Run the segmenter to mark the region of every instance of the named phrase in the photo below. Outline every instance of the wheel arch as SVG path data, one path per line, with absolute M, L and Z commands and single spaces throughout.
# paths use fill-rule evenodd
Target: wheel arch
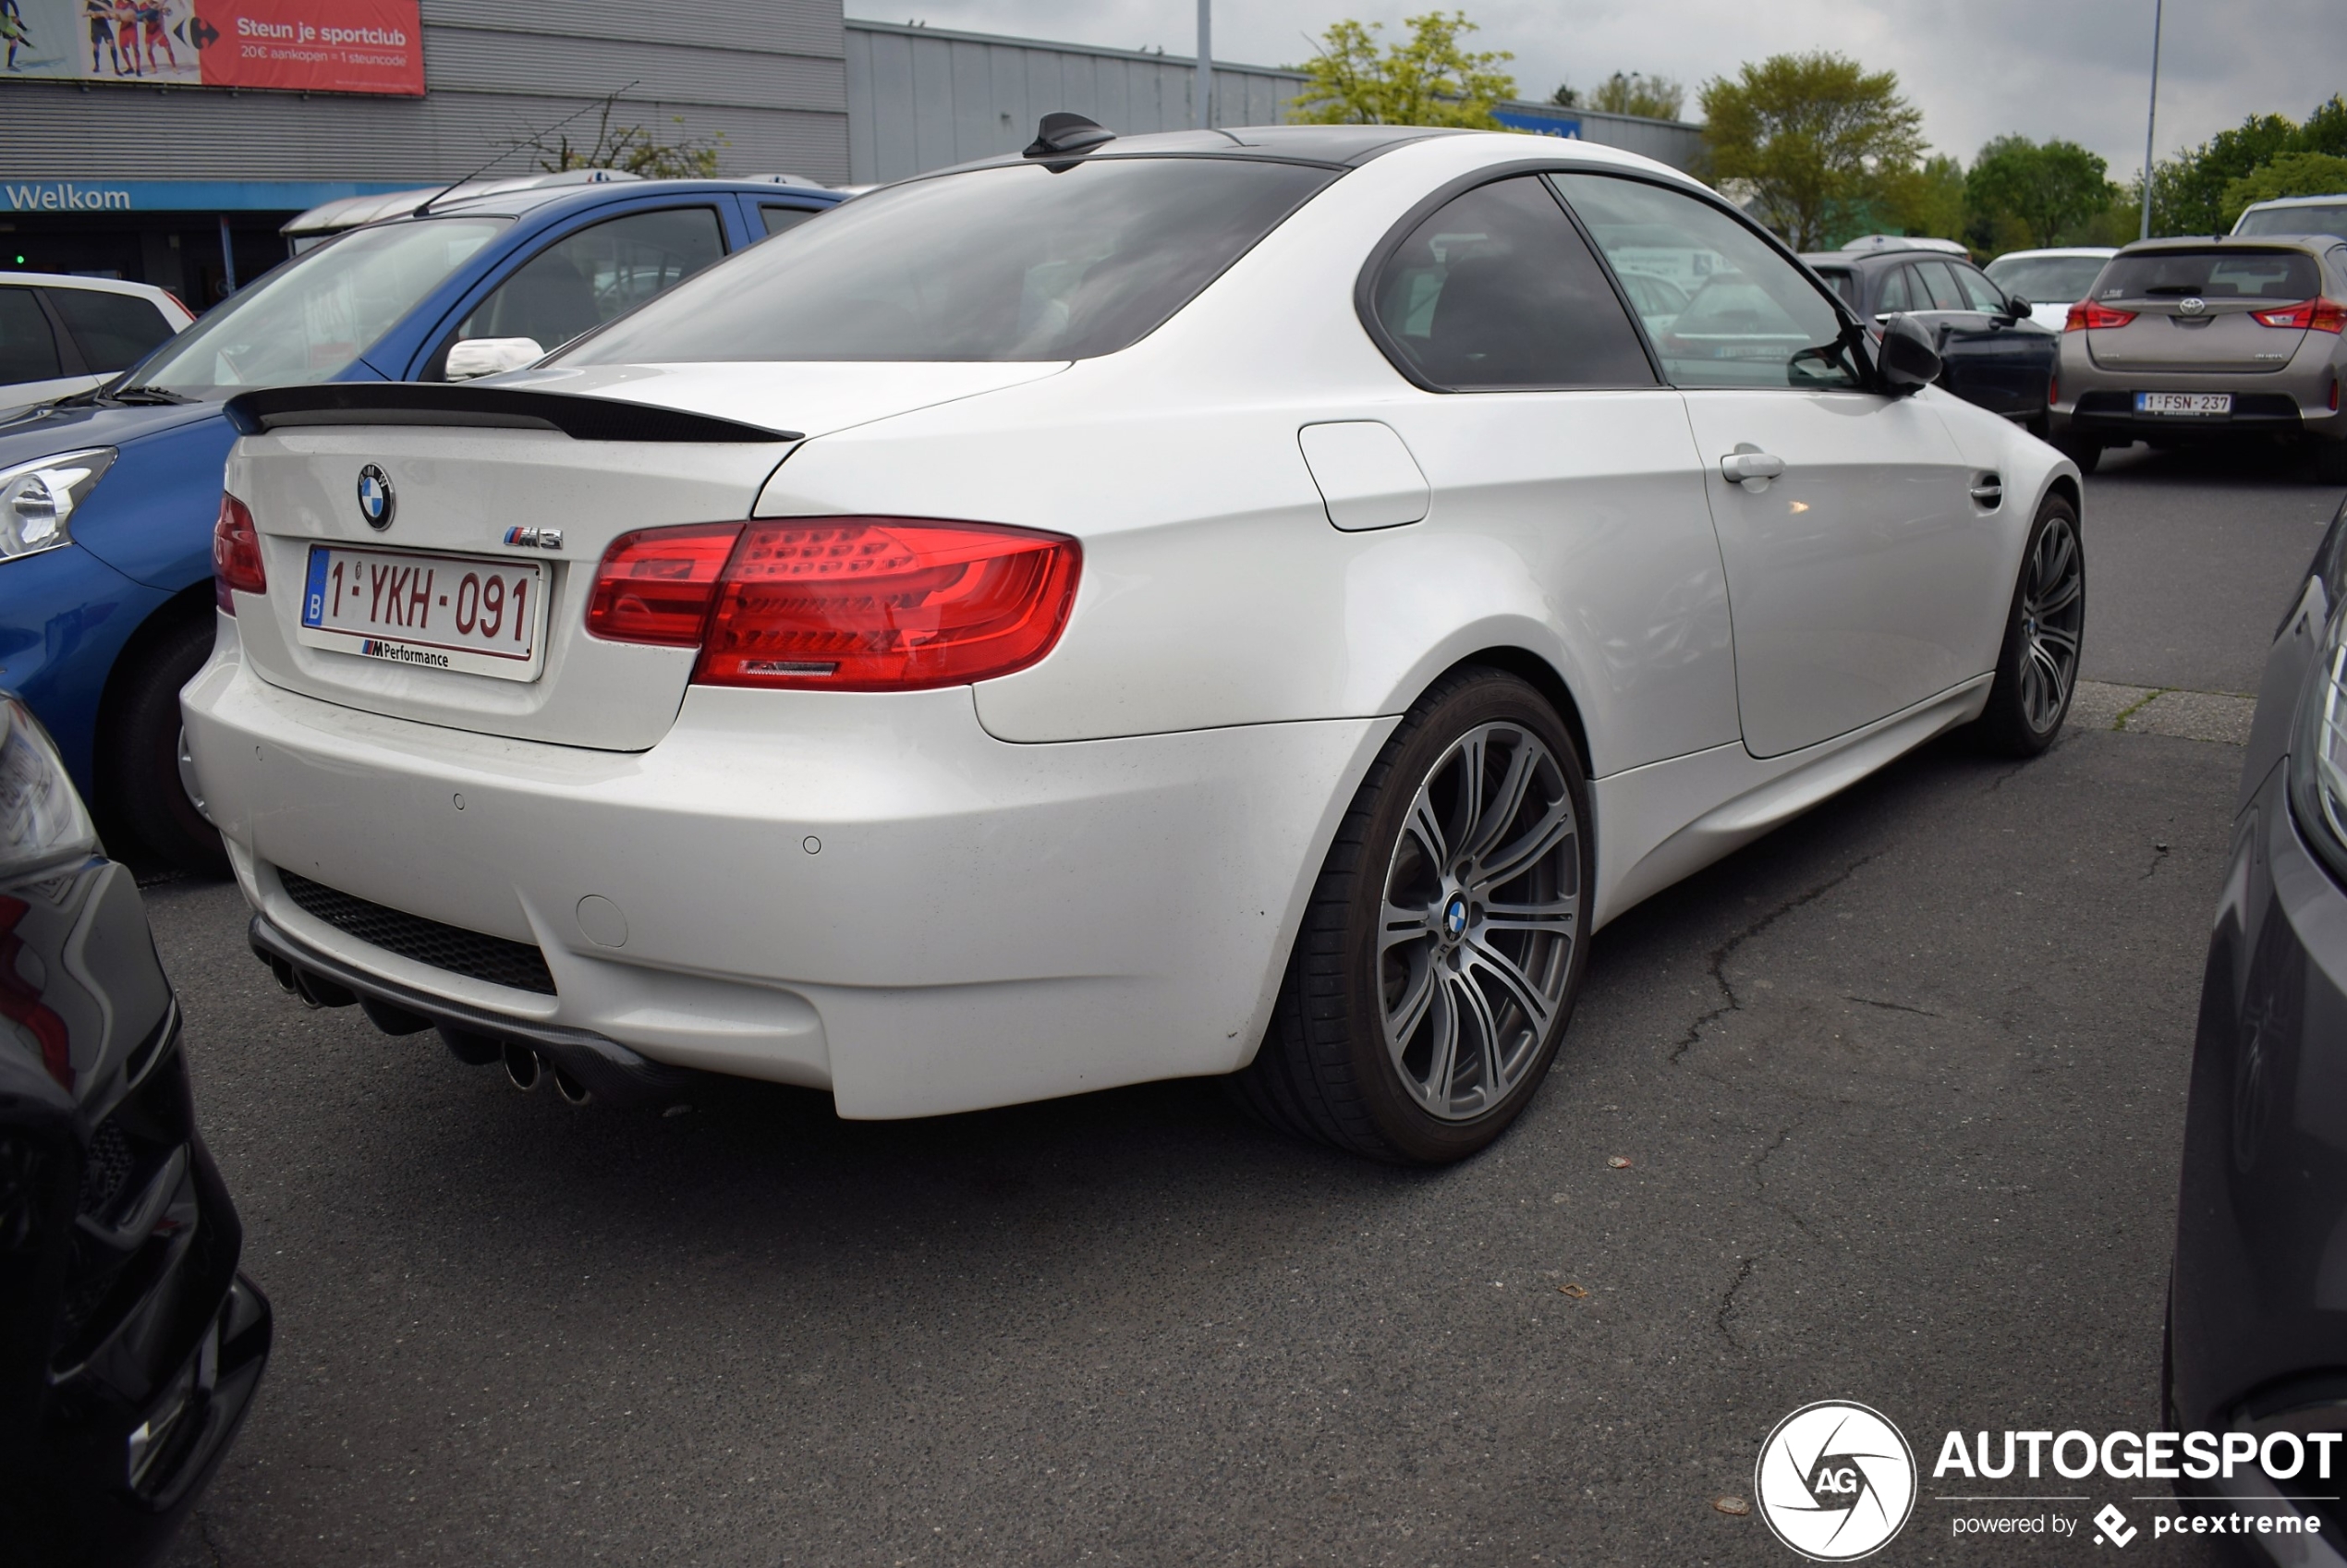
M 1421 686 L 1421 693 L 1453 673 L 1469 666 L 1491 667 L 1516 676 L 1535 687 L 1558 713 L 1578 750 L 1583 768 L 1593 775 L 1588 732 L 1579 705 L 1566 678 L 1549 659 L 1527 648 L 1512 644 L 1494 644 L 1462 656 Z
M 160 643 L 199 618 L 209 621 L 217 614 L 210 578 L 177 591 L 150 611 L 116 650 L 106 675 L 99 701 L 92 742 L 92 782 L 103 795 L 114 760 L 119 713 L 129 681 Z

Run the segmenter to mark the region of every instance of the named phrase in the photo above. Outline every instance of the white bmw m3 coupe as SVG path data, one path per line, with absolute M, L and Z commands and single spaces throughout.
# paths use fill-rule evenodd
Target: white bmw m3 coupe
M 1782 247 L 1696 182 L 1609 148 L 1493 133 L 1295 127 L 1125 138 L 1055 115 L 1029 152 L 888 186 L 697 275 L 529 370 L 464 385 L 330 384 L 243 394 L 216 539 L 221 638 L 184 699 L 191 765 L 253 908 L 252 944 L 289 987 L 582 1097 L 661 1100 L 698 1070 L 821 1088 L 855 1119 L 948 1113 L 1180 1076 L 1227 1075 L 1272 1123 L 1386 1161 L 1441 1162 L 1485 1146 L 1535 1094 L 1564 1037 L 1594 930 L 1636 903 L 1954 725 L 2011 754 L 2042 751 L 2063 723 L 2077 669 L 2085 592 L 2077 470 L 2007 421 L 1937 391 L 1929 343 L 1894 328 L 1878 344 Z

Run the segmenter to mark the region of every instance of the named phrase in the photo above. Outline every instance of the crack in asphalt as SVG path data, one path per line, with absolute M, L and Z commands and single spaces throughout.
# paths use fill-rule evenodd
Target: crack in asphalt
M 1756 1256 L 1741 1258 L 1738 1271 L 1725 1291 L 1714 1317 L 1714 1325 L 1732 1348 L 1740 1353 L 1749 1354 L 1746 1347 L 1740 1343 L 1730 1327 L 1728 1320 L 1734 1308 L 1736 1295 L 1754 1270 L 1759 1258 Z
M 2148 881 L 2156 872 L 2168 857 L 2171 852 L 2167 845 L 2155 845 L 2155 853 L 2148 866 L 2138 881 Z
M 206 1561 L 216 1568 L 225 1568 L 226 1560 L 213 1538 L 208 1514 L 199 1510 L 194 1515 L 197 1532 Z
M 1757 1202 L 1781 1216 L 1812 1243 L 1818 1240 L 1799 1213 L 1769 1195 L 1764 1167 L 1774 1155 L 1784 1147 L 1805 1118 L 1796 1117 L 1778 1131 L 1772 1140 L 1750 1163 Z M 1750 1348 L 1739 1342 L 1729 1323 L 1734 1313 L 1738 1294 L 1755 1271 L 1758 1261 L 1773 1253 L 1773 1248 L 1767 1248 L 1739 1258 L 1739 1269 L 1721 1295 L 1714 1318 L 1714 1326 L 1737 1352 L 1750 1355 Z
M 1945 1015 L 1922 1008 L 1905 1004 L 1850 994 L 1843 996 L 1845 1000 L 1880 1009 L 1905 1013 L 1943 1020 Z
M 1705 1027 L 1728 1014 L 1743 1010 L 1739 997 L 1724 975 L 1724 966 L 1732 954 L 1746 942 L 1767 930 L 1779 918 L 1812 902 L 1840 885 L 1882 853 L 1879 850 L 1858 859 L 1833 877 L 1776 906 L 1728 940 L 1709 956 L 1707 972 L 1724 998 L 1724 1003 L 1702 1014 L 1691 1023 L 1685 1035 L 1675 1046 L 1668 1059 L 1672 1065 L 1679 1064 L 1688 1050 L 1698 1042 Z

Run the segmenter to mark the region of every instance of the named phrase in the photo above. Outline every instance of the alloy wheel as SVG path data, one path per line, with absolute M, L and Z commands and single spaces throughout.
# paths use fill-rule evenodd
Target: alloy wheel
M 1541 738 L 1520 724 L 1492 722 L 1467 731 L 1445 751 L 1416 790 L 1385 875 L 1377 962 L 1385 1046 L 1405 1091 L 1426 1112 L 1446 1121 L 1468 1120 L 1497 1106 L 1535 1067 L 1563 1008 L 1583 915 L 1578 821 L 1563 770 Z
M 2028 723 L 2040 734 L 2052 728 L 2061 715 L 2076 677 L 2083 620 L 2083 557 L 2073 523 L 2058 512 L 2049 516 L 2032 553 L 2022 605 L 2023 658 L 2020 672 L 2020 699 Z

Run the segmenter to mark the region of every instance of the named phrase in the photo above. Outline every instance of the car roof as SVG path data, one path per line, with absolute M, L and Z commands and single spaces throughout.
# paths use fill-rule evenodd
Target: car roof
M 1844 251 L 1801 253 L 1801 259 L 1814 267 L 1854 268 L 1872 262 L 1903 261 L 1920 257 L 1968 262 L 1968 257 L 1935 248 L 1915 247 L 1870 249 L 1863 251 Z
M 0 284 L 29 285 L 48 287 L 86 289 L 93 291 L 133 295 L 143 298 L 165 297 L 166 291 L 157 286 L 126 280 L 33 272 L 0 271 Z
M 766 195 L 794 192 L 829 201 L 844 199 L 844 194 L 789 175 L 704 179 L 650 179 L 618 171 L 570 171 L 564 176 L 474 182 L 342 199 L 311 209 L 281 226 L 281 234 L 326 237 L 372 223 L 425 215 L 466 214 L 517 217 L 565 201 L 584 207 L 662 190 L 724 191 Z
M 2312 195 L 2272 199 L 2252 203 L 2244 212 L 2291 208 L 2300 206 L 2334 204 L 2347 201 L 2347 192 L 2324 195 Z
M 1473 135 L 1474 131 L 1454 128 L 1368 125 L 1286 125 L 1148 133 L 1119 137 L 1052 162 L 1152 156 L 1210 156 L 1313 163 L 1343 167 L 1357 166 L 1398 146 L 1436 137 Z M 940 174 L 1034 162 L 1020 152 L 979 159 L 911 177 L 918 179 Z
M 2054 258 L 2107 258 L 2117 254 L 2117 247 L 2054 247 L 2014 250 L 2004 252 L 1994 258 L 1994 261 L 2019 259 Z
M 2205 250 L 2212 249 L 2293 249 L 2317 256 L 2341 244 L 2341 236 L 2255 235 L 2246 236 L 2211 235 L 2168 237 L 2135 241 L 2122 248 L 2119 254 L 2126 256 L 2183 250 Z

